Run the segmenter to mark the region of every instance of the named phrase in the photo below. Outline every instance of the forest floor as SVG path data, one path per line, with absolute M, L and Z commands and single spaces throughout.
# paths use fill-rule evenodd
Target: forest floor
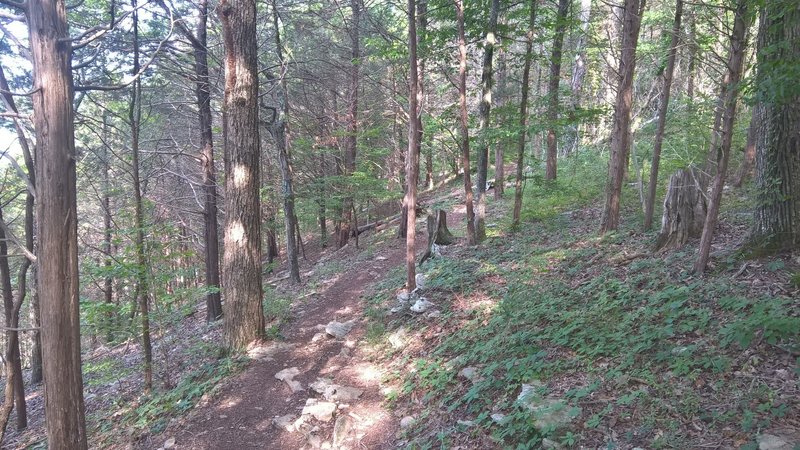
M 420 269 L 425 279 L 420 295 L 430 302 L 424 312 L 414 312 L 399 295 L 404 283 L 404 242 L 396 237 L 397 221 L 361 235 L 358 249 L 353 241 L 339 251 L 308 245 L 301 287 L 289 286 L 282 266 L 266 281 L 270 286 L 265 307 L 270 340 L 237 357 L 220 354 L 220 324 L 205 325 L 203 305 L 178 313 L 171 328 L 155 332 L 159 389 L 151 396 L 141 395 L 140 354 L 134 342 L 109 349 L 101 347 L 84 356 L 88 419 L 92 448 L 135 449 L 183 448 L 190 449 L 440 448 L 465 449 L 504 448 L 687 448 L 793 450 L 800 445 L 800 259 L 791 255 L 746 260 L 736 252 L 746 240 L 750 207 L 747 193 L 727 191 L 709 272 L 703 279 L 690 273 L 696 241 L 677 251 L 652 253 L 655 232 L 640 232 L 637 204 L 628 205 L 620 232 L 598 237 L 600 178 L 582 172 L 578 160 L 556 183 L 528 182 L 521 227 L 510 226 L 511 191 L 501 201 L 488 201 L 486 242 L 476 247 L 465 246 L 463 194 L 456 182 L 422 196 L 426 211 L 445 210 L 456 241 Z M 29 392 L 32 425 L 26 433 L 12 436 L 7 448 L 44 448 L 40 391 Z M 325 333 L 331 321 L 350 329 L 336 337 Z M 417 255 L 425 246 L 424 218 L 419 218 Z

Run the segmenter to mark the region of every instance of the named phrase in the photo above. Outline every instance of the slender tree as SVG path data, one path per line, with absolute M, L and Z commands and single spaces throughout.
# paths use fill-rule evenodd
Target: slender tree
M 489 129 L 494 79 L 493 63 L 495 46 L 497 42 L 497 26 L 500 0 L 492 0 L 489 18 L 489 22 L 484 43 L 484 50 L 481 79 L 481 96 L 479 104 L 479 130 L 480 136 L 477 157 L 477 172 L 476 176 L 478 204 L 475 220 L 475 231 L 477 241 L 482 241 L 485 237 L 485 220 L 486 200 L 485 196 L 488 178 Z
M 218 8 L 222 26 L 225 55 L 225 85 L 223 130 L 225 141 L 225 189 L 226 213 L 224 233 L 223 286 L 225 294 L 224 313 L 224 333 L 227 346 L 231 349 L 242 349 L 253 341 L 264 336 L 264 320 L 262 304 L 260 211 L 259 191 L 260 169 L 260 155 L 258 125 L 258 81 L 256 27 L 256 5 L 254 0 L 222 0 Z
M 295 198 L 293 182 L 293 173 L 290 156 L 287 121 L 289 112 L 288 90 L 286 81 L 288 66 L 285 61 L 279 25 L 279 16 L 277 8 L 277 1 L 272 1 L 273 22 L 276 50 L 280 66 L 280 78 L 278 84 L 278 94 L 279 104 L 272 128 L 276 143 L 280 170 L 282 179 L 282 187 L 285 229 L 287 241 L 287 256 L 290 280 L 294 283 L 301 283 L 298 257 L 298 223 L 295 211 Z
M 553 40 L 553 46 L 550 63 L 550 72 L 548 86 L 548 118 L 546 172 L 545 180 L 555 180 L 557 176 L 557 160 L 558 150 L 557 125 L 559 105 L 559 87 L 561 74 L 562 54 L 563 45 L 567 16 L 570 4 L 570 0 L 559 0 L 556 18 L 556 25 Z
M 131 133 L 131 146 L 134 205 L 135 249 L 137 257 L 136 276 L 137 280 L 134 298 L 138 299 L 138 306 L 141 314 L 142 336 L 142 344 L 144 359 L 144 384 L 145 392 L 149 392 L 152 388 L 152 348 L 150 332 L 150 316 L 149 312 L 150 296 L 149 272 L 145 249 L 144 213 L 140 175 L 140 152 L 139 143 L 141 123 L 141 77 L 137 76 L 140 70 L 139 53 L 139 37 L 137 0 L 132 0 L 133 40 L 133 56 L 132 73 L 135 78 L 131 86 L 131 97 L 129 105 L 128 116 Z
M 467 52 L 467 45 L 465 32 L 463 0 L 454 0 L 456 9 L 459 53 L 459 74 L 458 81 L 459 103 L 459 144 L 461 151 L 465 193 L 467 240 L 468 245 L 473 245 L 477 243 L 473 205 L 473 193 L 470 176 L 470 159 L 468 113 L 466 100 Z
M 415 258 L 416 216 L 416 206 L 417 185 L 419 173 L 419 155 L 416 150 L 420 138 L 419 129 L 420 124 L 418 102 L 419 82 L 417 60 L 416 7 L 416 0 L 408 0 L 408 23 L 409 59 L 410 68 L 409 75 L 409 110 L 408 153 L 406 159 L 406 187 L 405 204 L 408 205 L 407 212 L 406 241 L 406 258 L 407 278 L 406 287 L 409 293 L 416 289 L 415 272 L 416 263 Z
M 652 225 L 660 159 L 666 124 L 666 119 L 670 97 L 671 87 L 676 60 L 683 7 L 683 0 L 677 0 L 670 45 L 668 53 L 667 67 L 664 73 L 664 77 L 662 94 L 658 112 L 658 123 L 654 143 L 650 175 L 647 194 L 645 201 L 645 208 L 644 229 L 649 230 Z
M 617 229 L 619 224 L 619 215 L 621 194 L 624 175 L 630 149 L 630 131 L 631 111 L 633 99 L 633 79 L 636 61 L 636 51 L 641 23 L 641 19 L 646 5 L 646 0 L 625 0 L 622 9 L 622 36 L 618 74 L 618 84 L 614 110 L 614 117 L 612 128 L 610 156 L 606 189 L 606 196 L 600 231 L 604 233 Z
M 347 124 L 347 131 L 343 162 L 344 175 L 349 177 L 356 171 L 357 137 L 358 131 L 358 96 L 360 80 L 361 53 L 360 38 L 361 0 L 350 0 L 350 6 L 352 14 L 350 28 L 351 47 L 350 88 L 348 101 Z M 340 248 L 347 244 L 353 229 L 353 219 L 354 202 L 352 192 L 348 192 L 344 198 L 342 208 L 342 221 L 338 239 L 338 247 Z
M 747 44 L 746 36 L 751 14 L 748 10 L 748 0 L 738 0 L 734 17 L 734 26 L 730 41 L 730 51 L 727 63 L 726 85 L 723 89 L 726 93 L 722 117 L 721 142 L 716 165 L 717 169 L 713 181 L 706 218 L 700 243 L 699 254 L 694 266 L 694 271 L 701 274 L 705 271 L 708 261 L 713 237 L 716 229 L 719 211 L 729 160 L 736 113 L 737 99 Z
M 529 27 L 526 34 L 526 43 L 525 60 L 523 69 L 519 115 L 519 124 L 520 130 L 517 140 L 516 173 L 513 217 L 513 225 L 518 226 L 520 222 L 523 190 L 523 176 L 524 154 L 527 133 L 528 119 L 528 100 L 534 35 L 535 24 L 537 8 L 537 0 L 530 0 L 529 23 Z

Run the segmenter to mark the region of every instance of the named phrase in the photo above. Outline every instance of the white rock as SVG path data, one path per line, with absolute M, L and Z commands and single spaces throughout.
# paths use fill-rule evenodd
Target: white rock
M 379 261 L 386 261 L 388 258 L 384 256 L 378 256 L 374 258 L 376 259 L 374 260 Z
M 458 420 L 457 423 L 458 425 L 466 427 L 471 427 L 475 425 L 475 422 L 471 420 Z
M 330 386 L 323 395 L 328 400 L 338 402 L 351 402 L 357 399 L 363 394 L 363 390 L 354 387 L 342 386 Z
M 175 448 L 176 444 L 176 438 L 173 437 L 168 439 L 164 442 L 163 447 L 166 450 Z
M 426 317 L 429 318 L 433 319 L 441 317 L 442 315 L 441 311 L 437 310 L 433 310 L 426 314 Z
M 398 302 L 407 302 L 410 298 L 410 294 L 406 291 L 404 290 L 397 294 L 397 298 Z
M 318 420 L 327 422 L 331 420 L 334 412 L 336 411 L 336 404 L 331 402 L 322 402 L 315 399 L 308 399 L 302 411 L 302 415 L 308 415 L 312 416 Z
M 422 297 L 415 302 L 410 308 L 411 311 L 417 313 L 422 313 L 426 311 L 435 305 L 427 300 L 426 298 Z
M 338 339 L 342 338 L 350 332 L 354 325 L 352 321 L 344 322 L 344 323 L 333 321 L 326 325 L 325 330 L 326 333 Z
M 506 420 L 506 415 L 502 413 L 495 413 L 490 416 L 493 421 L 498 424 L 504 424 Z
M 326 333 L 319 332 L 321 333 L 315 333 L 311 340 L 312 343 L 315 343 L 322 340 L 326 338 Z
M 421 290 L 424 289 L 425 283 L 425 278 L 424 274 L 421 273 L 417 273 L 415 277 L 415 281 L 417 288 Z
M 477 375 L 477 368 L 475 367 L 470 366 L 464 368 L 460 371 L 459 372 L 459 377 L 461 377 L 471 381 L 474 381 Z
M 281 381 L 290 380 L 300 373 L 299 369 L 296 367 L 287 368 L 282 370 L 275 374 L 275 378 Z
M 334 448 L 339 448 L 347 438 L 347 435 L 350 430 L 352 420 L 346 415 L 339 415 L 335 421 L 332 439 L 332 443 Z
M 406 345 L 407 337 L 407 333 L 405 328 L 401 327 L 390 334 L 388 338 L 389 342 L 393 349 L 400 349 Z
M 759 446 L 759 450 L 789 450 L 793 448 L 792 444 L 788 442 L 781 436 L 774 435 L 770 434 L 763 434 L 757 437 L 757 441 Z
M 282 416 L 273 418 L 272 422 L 277 428 L 284 429 L 287 431 L 291 432 L 295 430 L 295 424 L 294 426 L 295 418 L 293 414 L 289 414 Z
M 407 416 L 403 418 L 402 418 L 400 422 L 400 425 L 401 429 L 406 429 L 412 426 L 415 422 L 415 418 L 412 416 Z

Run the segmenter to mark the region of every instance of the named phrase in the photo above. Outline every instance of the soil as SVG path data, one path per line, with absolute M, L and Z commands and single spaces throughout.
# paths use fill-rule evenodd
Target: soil
M 136 448 L 153 449 L 161 447 L 169 440 L 175 439 L 175 449 L 295 449 L 333 446 L 333 429 L 337 418 L 346 415 L 350 426 L 349 439 L 337 448 L 394 448 L 401 418 L 393 415 L 385 406 L 380 384 L 383 371 L 371 362 L 364 344 L 366 328 L 361 297 L 367 288 L 380 279 L 391 269 L 401 266 L 405 260 L 405 244 L 401 239 L 389 239 L 384 243 L 376 245 L 373 259 L 357 262 L 330 280 L 324 280 L 316 295 L 292 310 L 293 320 L 282 328 L 283 341 L 278 343 L 263 343 L 269 358 L 253 362 L 240 374 L 224 382 L 209 401 L 193 410 L 187 418 L 172 423 L 164 433 L 147 437 L 138 443 Z M 307 387 L 320 377 L 332 378 L 334 383 L 363 390 L 363 394 L 355 401 L 340 405 L 330 421 L 308 420 L 314 431 L 288 431 L 274 424 L 273 419 L 289 415 L 296 419 L 300 416 L 307 399 L 316 398 L 324 402 L 320 395 Z M 352 330 L 340 340 L 326 334 L 321 329 L 331 321 L 354 322 Z M 302 384 L 303 390 L 293 392 L 288 383 L 275 378 L 276 373 L 291 366 L 299 369 L 299 374 L 292 379 Z M 333 257 L 347 261 L 354 259 L 356 250 L 346 247 Z M 417 254 L 425 248 L 425 234 L 417 233 Z M 397 222 L 388 225 L 392 234 Z M 354 247 L 352 240 L 348 247 Z

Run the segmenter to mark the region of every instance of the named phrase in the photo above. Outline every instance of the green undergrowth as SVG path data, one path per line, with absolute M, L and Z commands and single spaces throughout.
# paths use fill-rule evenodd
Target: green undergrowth
M 221 381 L 241 371 L 246 365 L 248 359 L 238 354 L 204 362 L 184 376 L 173 389 L 160 390 L 141 397 L 133 404 L 118 404 L 117 413 L 109 416 L 106 411 L 101 412 L 102 416 L 94 417 L 91 413 L 88 420 L 95 425 L 94 435 L 106 439 L 112 439 L 117 433 L 125 432 L 131 435 L 146 433 L 157 434 L 165 430 L 171 420 L 181 416 L 193 408 L 206 394 L 210 394 Z M 212 346 L 216 349 L 206 348 L 204 351 L 222 354 L 222 347 Z
M 598 191 L 588 180 L 566 193 L 542 187 L 528 193 L 542 198 L 526 200 L 541 206 L 514 233 L 489 238 L 483 245 L 425 263 L 426 294 L 444 313 L 435 321 L 407 314 L 400 317 L 385 312 L 393 303 L 393 290 L 402 285 L 402 272 L 390 274 L 367 300 L 372 342 L 379 343 L 395 329 L 406 326 L 429 343 L 421 353 L 388 352 L 402 389 L 390 404 L 411 409 L 428 418 L 406 433 L 410 448 L 447 448 L 459 444 L 513 448 L 540 448 L 544 439 L 567 446 L 602 445 L 608 448 L 693 448 L 711 439 L 732 446 L 752 446 L 757 434 L 799 413 L 800 400 L 785 394 L 785 385 L 773 378 L 775 373 L 789 374 L 789 386 L 797 382 L 800 346 L 800 309 L 796 298 L 767 295 L 732 277 L 738 263 L 722 264 L 705 279 L 689 274 L 694 248 L 668 254 L 647 255 L 651 237 L 626 230 L 601 238 L 594 233 L 596 218 L 576 218 L 561 212 L 581 208 Z M 554 398 L 573 420 L 562 426 L 539 426 L 539 415 L 516 400 L 523 384 L 536 385 L 539 398 Z M 471 383 L 458 375 L 464 367 L 476 367 L 478 375 Z M 764 263 L 773 273 L 788 269 L 780 260 Z M 617 256 L 638 251 L 643 255 L 627 260 Z M 498 209 L 511 206 L 506 202 L 493 206 Z

